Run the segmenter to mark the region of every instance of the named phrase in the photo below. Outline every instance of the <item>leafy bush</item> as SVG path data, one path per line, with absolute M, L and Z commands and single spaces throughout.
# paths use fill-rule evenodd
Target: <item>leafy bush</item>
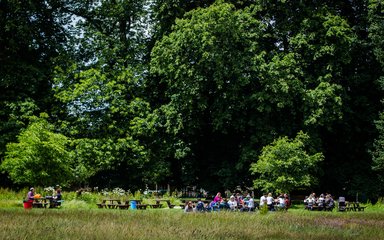
M 94 208 L 93 205 L 91 205 L 86 202 L 82 200 L 71 200 L 69 201 L 65 201 L 62 205 L 63 208 L 68 209 L 89 209 Z
M 26 198 L 28 191 L 27 189 L 23 189 L 18 192 L 5 188 L 0 188 L 0 200 L 22 200 Z

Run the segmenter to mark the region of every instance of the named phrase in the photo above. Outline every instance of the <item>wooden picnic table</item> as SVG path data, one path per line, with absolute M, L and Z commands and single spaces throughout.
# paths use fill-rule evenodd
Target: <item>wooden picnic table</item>
M 175 205 L 173 203 L 172 205 L 169 199 L 157 199 L 156 202 L 156 204 L 159 204 L 160 206 L 161 202 L 161 201 L 166 202 L 168 207 L 171 209 L 174 208 Z
M 123 204 L 121 204 L 121 200 L 119 199 L 104 199 L 103 198 L 102 203 L 97 203 L 97 206 L 100 208 L 107 208 L 114 209 L 118 208 L 118 207 Z
M 144 210 L 150 205 L 146 204 L 142 204 L 142 200 L 136 199 L 132 199 L 134 200 L 128 200 L 131 201 L 135 201 L 136 203 L 136 208 L 142 210 Z
M 47 198 L 43 197 L 39 198 L 33 198 L 33 203 L 32 203 L 34 208 L 46 208 L 49 203 L 47 202 Z
M 364 211 L 366 207 L 364 206 L 360 206 L 360 203 L 358 202 L 352 202 L 346 201 L 346 211 Z
M 119 205 L 121 205 L 121 200 L 119 199 L 106 199 L 106 204 L 108 207 L 109 208 L 114 209 L 118 208 Z

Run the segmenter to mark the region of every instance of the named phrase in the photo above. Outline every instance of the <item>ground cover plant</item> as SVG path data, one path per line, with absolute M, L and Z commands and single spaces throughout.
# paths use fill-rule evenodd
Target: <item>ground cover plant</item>
M 374 204 L 365 204 L 366 208 L 364 212 L 321 212 L 304 210 L 303 205 L 294 205 L 286 212 L 267 212 L 257 211 L 252 213 L 236 212 L 184 213 L 180 207 L 142 210 L 97 209 L 95 203 L 104 197 L 96 193 L 91 193 L 80 196 L 73 192 L 64 192 L 67 197 L 61 209 L 37 209 L 25 210 L 22 206 L 23 191 L 18 192 L 0 188 L 0 239 L 154 239 L 381 239 L 384 233 L 384 205 L 380 203 Z M 151 202 L 153 198 L 146 198 Z

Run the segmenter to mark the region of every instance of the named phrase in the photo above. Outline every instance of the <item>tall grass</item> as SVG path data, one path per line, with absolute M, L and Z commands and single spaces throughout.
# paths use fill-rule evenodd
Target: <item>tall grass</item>
M 384 204 L 380 202 L 374 205 L 368 203 L 364 212 L 312 212 L 304 210 L 302 205 L 295 205 L 287 212 L 266 212 L 258 211 L 254 213 L 226 212 L 198 213 L 186 214 L 180 208 L 172 209 L 165 208 L 161 209 L 136 210 L 104 209 L 97 209 L 95 203 L 106 197 L 97 193 L 87 193 L 78 195 L 74 192 L 63 192 L 64 202 L 61 209 L 38 209 L 24 210 L 22 206 L 22 200 L 25 196 L 27 189 L 20 192 L 0 188 L 0 239 L 184 239 L 321 239 L 383 239 L 384 233 Z M 136 193 L 133 195 L 123 196 L 123 198 L 139 198 L 154 202 L 154 198 L 147 198 Z M 174 202 L 181 201 L 174 196 L 167 196 Z
M 20 209 L 0 209 L 0 239 L 184 239 L 314 239 L 381 239 L 384 234 L 384 214 L 371 212 L 363 213 L 351 213 L 294 211 L 269 213 L 264 215 L 256 213 L 222 212 L 185 214 L 179 209 L 167 209 L 139 211 L 121 210 L 98 210 L 66 209 L 62 209 L 34 209 L 27 211 Z

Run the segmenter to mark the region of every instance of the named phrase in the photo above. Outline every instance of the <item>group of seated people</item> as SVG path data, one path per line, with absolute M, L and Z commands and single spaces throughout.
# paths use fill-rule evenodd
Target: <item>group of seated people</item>
M 260 209 L 260 208 L 265 206 L 268 210 L 273 211 L 280 209 L 286 209 L 290 206 L 290 202 L 288 194 L 281 194 L 277 197 L 273 198 L 271 193 L 267 194 L 265 193 L 260 199 L 260 203 L 255 202 L 254 198 L 249 194 L 244 195 L 240 193 L 235 194 L 230 196 L 229 199 L 222 197 L 219 191 L 211 202 L 204 202 L 199 199 L 194 205 L 192 201 L 187 201 L 184 208 L 184 212 L 205 212 L 225 210 L 234 211 L 253 212 L 256 208 Z
M 309 196 L 306 196 L 304 200 L 305 209 L 307 209 L 311 211 L 314 210 L 323 211 L 332 211 L 335 205 L 334 199 L 332 198 L 331 194 L 325 193 L 327 194 L 320 194 L 319 198 L 318 196 L 317 198 L 316 193 L 312 192 Z
M 265 193 L 261 196 L 260 201 L 260 208 L 265 206 L 267 207 L 269 211 L 282 210 L 287 210 L 290 206 L 291 204 L 290 199 L 288 194 L 284 193 L 278 194 L 280 195 L 275 198 L 273 197 L 272 193 Z
M 56 193 L 54 196 L 46 196 L 45 199 L 48 200 L 49 200 L 49 207 L 51 208 L 55 208 L 61 206 L 62 198 L 61 189 L 58 187 L 57 186 Z M 27 198 L 26 200 L 32 203 L 33 203 L 36 201 L 37 201 L 42 198 L 40 194 L 35 194 L 35 190 L 32 186 L 27 194 Z

